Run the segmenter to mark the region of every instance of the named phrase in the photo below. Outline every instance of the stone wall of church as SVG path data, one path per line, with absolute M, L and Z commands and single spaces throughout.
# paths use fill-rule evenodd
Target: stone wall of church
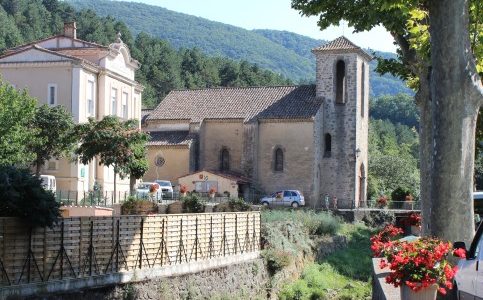
M 314 121 L 263 121 L 259 124 L 258 169 L 258 181 L 263 191 L 267 193 L 271 193 L 281 189 L 296 189 L 302 191 L 306 198 L 306 205 L 312 205 L 313 196 L 314 148 Z M 283 153 L 283 171 L 275 171 L 274 164 L 275 161 L 274 157 L 276 148 L 282 149 Z
M 188 174 L 190 171 L 190 147 L 186 146 L 148 146 L 147 153 L 147 157 L 149 165 L 149 169 L 143 177 L 143 181 L 151 182 L 157 179 L 162 180 L 170 180 L 175 185 L 178 177 Z M 155 161 L 157 156 L 163 157 L 165 162 L 162 166 L 156 166 Z
M 258 162 L 257 158 L 257 152 L 259 143 L 258 134 L 258 122 L 248 122 L 244 124 L 243 139 L 243 144 L 242 165 L 243 175 L 253 178 L 255 182 L 258 178 L 257 169 L 256 167 Z
M 357 86 L 357 97 L 359 105 L 357 106 L 358 112 L 357 111 L 356 146 L 360 151 L 357 157 L 356 168 L 356 172 L 357 176 L 356 181 L 356 189 L 355 202 L 357 207 L 366 205 L 367 195 L 367 185 L 368 163 L 368 138 L 369 116 L 369 63 L 361 57 L 358 57 L 357 63 L 359 80 Z M 364 71 L 364 76 L 362 76 L 362 71 Z M 364 62 L 364 68 L 361 67 Z
M 221 165 L 221 152 L 224 147 L 229 151 L 229 161 L 230 171 L 242 173 L 243 134 L 244 134 L 243 120 L 239 119 L 233 119 L 231 120 L 205 120 L 200 129 L 199 142 L 200 140 L 200 169 L 209 170 L 219 170 Z
M 324 97 L 322 126 L 323 144 L 321 172 L 320 191 L 321 195 L 329 195 L 330 198 L 337 197 L 338 201 L 338 207 L 343 207 L 347 208 L 352 207 L 355 203 L 357 170 L 356 163 L 356 137 L 357 133 L 356 126 L 358 109 L 357 86 L 358 67 L 357 60 L 357 54 L 353 53 L 331 54 L 333 53 L 317 53 L 317 72 L 316 76 L 317 88 L 317 96 Z M 345 63 L 345 104 L 335 103 L 336 71 L 336 65 L 339 60 L 343 60 Z M 326 151 L 327 134 L 331 135 L 331 146 L 330 152 Z

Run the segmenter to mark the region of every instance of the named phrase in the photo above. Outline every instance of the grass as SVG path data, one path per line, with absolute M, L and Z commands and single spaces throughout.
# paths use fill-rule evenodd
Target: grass
M 342 224 L 341 220 L 330 213 L 324 212 L 314 212 L 310 210 L 291 210 L 266 210 L 262 212 L 262 222 L 266 224 L 281 222 L 286 222 L 301 223 L 303 228 L 307 229 L 309 234 L 317 234 L 319 235 L 328 234 L 332 235 L 338 232 Z
M 310 265 L 305 268 L 300 278 L 295 282 L 284 287 L 280 293 L 278 298 L 287 300 L 304 299 L 323 299 L 340 300 L 371 299 L 371 288 L 370 284 L 371 272 L 371 256 L 369 239 L 372 232 L 368 227 L 361 225 L 344 224 L 340 229 L 339 234 L 345 235 L 348 239 L 348 247 L 335 253 L 330 255 L 322 261 L 317 264 Z

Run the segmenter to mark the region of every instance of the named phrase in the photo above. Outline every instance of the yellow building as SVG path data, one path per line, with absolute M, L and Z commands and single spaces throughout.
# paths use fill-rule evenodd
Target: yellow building
M 63 34 L 57 35 L 7 50 L 4 55 L 0 57 L 0 73 L 5 80 L 19 89 L 27 88 L 30 95 L 38 99 L 39 104 L 47 104 L 52 106 L 61 105 L 71 112 L 75 123 L 85 123 L 90 116 L 99 120 L 108 115 L 116 115 L 123 119 L 141 119 L 141 95 L 143 87 L 134 80 L 135 72 L 140 66 L 138 62 L 132 58 L 126 45 L 122 42 L 120 33 L 112 44 L 105 46 L 77 39 L 75 23 L 65 23 Z M 114 169 L 99 165 L 95 160 L 88 165 L 77 164 L 64 160 L 51 160 L 45 166 L 41 174 L 54 175 L 57 179 L 57 189 L 63 191 L 87 191 L 93 188 L 95 182 L 103 186 L 104 191 L 113 191 Z M 118 191 L 125 191 L 129 190 L 129 179 L 118 180 Z

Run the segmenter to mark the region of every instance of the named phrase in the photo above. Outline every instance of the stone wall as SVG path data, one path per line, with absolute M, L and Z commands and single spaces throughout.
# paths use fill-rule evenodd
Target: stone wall
M 361 91 L 360 80 L 361 76 L 360 72 L 362 59 L 357 53 L 316 53 L 317 65 L 316 81 L 317 85 L 316 92 L 318 97 L 324 97 L 322 129 L 323 148 L 325 151 L 325 135 L 330 133 L 332 141 L 330 155 L 323 150 L 320 185 L 320 194 L 338 198 L 338 207 L 349 208 L 356 204 L 356 200 L 359 195 L 360 166 L 363 162 L 367 169 L 367 111 L 362 119 L 360 109 L 361 105 L 360 99 Z M 345 61 L 345 103 L 335 103 L 336 71 L 336 65 L 339 60 Z M 368 72 L 366 67 L 365 86 L 365 94 L 368 94 Z M 366 110 L 368 111 L 368 101 L 365 101 Z M 362 150 L 357 154 L 357 149 Z
M 258 168 L 259 182 L 262 188 L 265 192 L 270 193 L 283 189 L 296 189 L 301 191 L 306 197 L 307 206 L 311 204 L 312 188 L 312 181 L 314 174 L 314 166 L 313 121 L 301 121 L 297 122 L 293 121 L 275 121 L 271 122 L 265 121 L 259 124 L 259 139 L 261 142 L 259 146 L 258 158 Z M 274 171 L 274 154 L 277 147 L 283 150 L 283 171 Z
M 148 146 L 147 157 L 149 164 L 149 169 L 143 177 L 143 180 L 149 182 L 157 179 L 164 180 L 170 180 L 173 185 L 178 177 L 188 174 L 190 171 L 190 146 Z M 158 167 L 155 164 L 155 159 L 160 154 L 165 160 L 164 166 Z
M 74 293 L 53 295 L 44 297 L 40 296 L 34 297 L 29 299 L 38 299 L 55 300 L 59 299 L 86 300 L 93 300 L 104 299 L 108 300 L 121 299 L 137 299 L 141 300 L 156 299 L 164 300 L 185 299 L 267 299 L 267 287 L 269 280 L 269 276 L 263 263 L 263 259 L 256 259 L 252 261 L 233 265 L 225 267 L 176 277 L 155 279 L 150 281 L 122 285 L 92 290 L 81 291 Z
M 233 119 L 229 120 L 205 120 L 200 133 L 200 141 L 202 146 L 200 149 L 200 165 L 201 169 L 212 170 L 219 170 L 220 166 L 220 155 L 222 148 L 226 148 L 229 152 L 229 157 L 230 171 L 242 172 L 242 165 L 241 167 L 243 146 L 243 135 L 244 131 L 243 124 L 243 120 L 239 119 Z

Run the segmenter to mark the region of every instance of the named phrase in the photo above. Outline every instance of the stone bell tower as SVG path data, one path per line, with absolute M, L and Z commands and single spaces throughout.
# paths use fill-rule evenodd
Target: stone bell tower
M 369 72 L 369 61 L 373 60 L 370 55 L 343 36 L 312 50 L 316 58 L 316 96 L 323 98 L 322 116 L 319 129 L 321 134 L 320 169 L 320 199 L 328 195 L 332 206 L 332 198 L 337 197 L 337 208 L 352 208 L 366 205 L 368 150 Z

